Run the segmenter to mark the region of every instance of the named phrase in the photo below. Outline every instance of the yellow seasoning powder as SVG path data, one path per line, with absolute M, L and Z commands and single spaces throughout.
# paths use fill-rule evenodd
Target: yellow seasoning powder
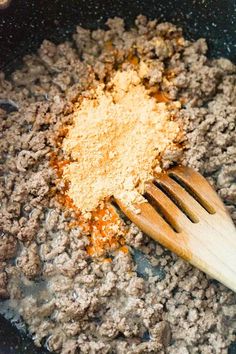
M 128 206 L 134 208 L 134 204 L 146 201 L 142 194 L 144 190 L 145 182 L 153 177 L 154 170 L 160 171 L 160 157 L 166 151 L 174 149 L 181 130 L 178 123 L 173 119 L 173 111 L 179 110 L 180 102 L 171 102 L 167 96 L 154 88 L 147 90 L 140 77 L 140 69 L 136 68 L 117 72 L 107 85 L 99 84 L 96 89 L 91 89 L 84 94 L 79 105 L 72 114 L 73 124 L 68 128 L 61 144 L 64 158 L 59 161 L 57 156 L 52 156 L 52 166 L 56 169 L 59 180 L 64 179 L 65 187 L 57 200 L 65 207 L 73 210 L 75 214 L 75 220 L 71 222 L 71 227 L 80 227 L 90 240 L 87 249 L 89 255 L 99 257 L 104 261 L 110 262 L 109 253 L 117 249 L 125 254 L 129 251 L 125 244 L 125 238 L 128 228 L 115 209 L 109 201 L 112 196 L 119 199 Z
M 172 119 L 170 111 L 165 102 L 158 103 L 156 99 L 150 96 L 148 91 L 142 83 L 136 71 L 131 69 L 126 71 L 116 73 L 107 86 L 99 84 L 97 88 L 86 95 L 73 117 L 73 124 L 70 128 L 62 144 L 63 152 L 71 162 L 65 165 L 63 172 L 63 177 L 69 184 L 68 194 L 78 209 L 85 214 L 95 209 L 106 199 L 113 196 L 129 206 L 137 202 L 144 202 L 145 200 L 142 196 L 145 182 L 153 177 L 153 168 L 158 168 L 160 155 L 174 144 L 180 130 L 178 123 Z

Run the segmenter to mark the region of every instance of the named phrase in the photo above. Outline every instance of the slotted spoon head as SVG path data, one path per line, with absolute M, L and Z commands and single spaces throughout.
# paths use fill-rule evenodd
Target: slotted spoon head
M 233 290 L 236 291 L 236 229 L 224 205 L 217 194 L 203 176 L 189 167 L 180 166 L 169 170 L 165 173 L 157 174 L 154 180 L 146 184 L 145 195 L 147 202 L 135 206 L 139 211 L 139 213 L 135 212 L 133 208 L 129 208 L 123 204 L 120 200 L 116 200 L 117 204 L 126 215 L 132 221 L 144 232 L 170 250 Z

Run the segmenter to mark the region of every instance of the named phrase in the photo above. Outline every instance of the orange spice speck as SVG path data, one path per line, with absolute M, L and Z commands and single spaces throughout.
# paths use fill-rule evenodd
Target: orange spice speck
M 185 42 L 184 38 L 183 37 L 179 37 L 177 40 L 177 44 L 181 46 L 184 46 Z
M 129 53 L 128 57 L 127 58 L 128 62 L 135 66 L 138 65 L 139 61 L 139 58 L 135 55 L 132 54 L 134 53 Z
M 182 105 L 186 104 L 188 101 L 188 99 L 184 97 L 181 97 L 179 100 Z
M 124 253 L 125 254 L 129 253 L 128 247 L 124 245 L 125 246 L 120 247 L 119 250 L 120 251 Z
M 163 92 L 159 91 L 156 92 L 151 94 L 151 96 L 155 98 L 158 102 L 166 102 L 164 103 L 170 102 L 170 100 L 167 94 Z

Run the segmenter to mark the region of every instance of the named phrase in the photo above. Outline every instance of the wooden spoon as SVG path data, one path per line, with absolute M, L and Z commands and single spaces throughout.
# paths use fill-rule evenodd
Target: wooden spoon
M 134 206 L 140 213 L 135 212 L 135 210 L 124 205 L 120 200 L 116 200 L 117 204 L 130 220 L 136 224 L 141 230 L 170 250 L 233 290 L 236 291 L 236 229 L 224 205 L 216 193 L 204 177 L 189 167 L 180 166 L 169 170 L 165 173 L 157 174 L 152 182 L 147 183 L 144 196 L 148 201 Z

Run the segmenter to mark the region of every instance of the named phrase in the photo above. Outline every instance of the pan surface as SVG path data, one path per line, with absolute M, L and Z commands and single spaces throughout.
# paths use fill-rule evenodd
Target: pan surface
M 156 18 L 160 21 L 170 21 L 184 28 L 185 35 L 189 38 L 195 39 L 202 37 L 207 39 L 210 49 L 210 56 L 215 57 L 223 56 L 235 61 L 236 59 L 236 4 L 235 0 L 157 0 L 118 0 L 114 2 L 105 0 L 69 0 L 65 1 L 61 0 L 24 0 L 12 0 L 8 8 L 0 10 L 0 70 L 9 71 L 13 70 L 17 64 L 19 64 L 23 55 L 30 52 L 35 51 L 44 38 L 57 42 L 61 42 L 72 34 L 76 25 L 80 24 L 84 27 L 93 28 L 102 27 L 109 17 L 119 16 L 125 19 L 127 26 L 131 25 L 137 15 L 143 14 L 151 18 Z

